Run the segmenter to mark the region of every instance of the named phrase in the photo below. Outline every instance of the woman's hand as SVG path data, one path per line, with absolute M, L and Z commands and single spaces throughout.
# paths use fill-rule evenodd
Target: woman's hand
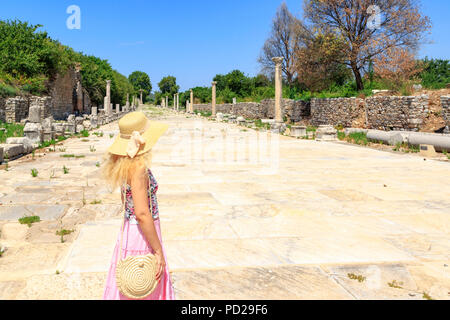
M 156 250 L 155 255 L 157 262 L 157 267 L 156 280 L 159 282 L 165 270 L 166 263 L 165 262 L 164 256 L 162 252 L 163 251 L 157 251 Z

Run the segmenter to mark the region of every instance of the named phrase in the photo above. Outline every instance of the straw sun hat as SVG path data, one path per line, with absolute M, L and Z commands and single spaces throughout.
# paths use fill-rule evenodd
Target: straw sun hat
M 108 150 L 109 153 L 121 156 L 127 156 L 131 158 L 141 155 L 151 150 L 161 136 L 165 133 L 168 128 L 167 124 L 149 120 L 142 112 L 132 112 L 121 118 L 119 122 L 120 134 Z

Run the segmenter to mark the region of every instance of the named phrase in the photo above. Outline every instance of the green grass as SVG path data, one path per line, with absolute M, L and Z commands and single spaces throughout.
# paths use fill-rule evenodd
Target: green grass
M 261 119 L 257 119 L 259 120 L 255 120 L 255 122 L 254 122 L 256 127 L 259 128 L 263 129 L 270 130 L 271 126 L 270 123 L 263 123 Z
M 18 219 L 18 220 L 20 224 L 27 224 L 30 228 L 33 223 L 41 222 L 39 221 L 41 221 L 39 216 L 27 216 L 29 217 L 25 217 Z
M 31 170 L 31 174 L 33 178 L 34 176 L 34 178 L 38 176 L 38 170 L 34 168 L 32 169 Z
M 96 165 L 96 167 L 100 167 L 100 162 L 97 162 Z
M 349 279 L 354 280 L 356 280 L 361 283 L 362 281 L 363 283 L 366 279 L 367 278 L 361 275 L 356 275 L 352 273 L 350 273 L 347 275 Z
M 203 111 L 195 110 L 194 113 L 196 114 L 200 113 L 202 117 L 210 117 L 212 116 L 212 112 L 210 111 Z
M 87 130 L 83 130 L 80 132 L 81 136 L 85 137 L 89 137 L 90 135 L 88 131 Z
M 89 204 L 94 205 L 101 204 L 103 202 L 100 200 L 95 200 L 93 201 Z
M 70 234 L 76 231 L 74 230 L 69 230 L 63 229 L 59 231 L 56 231 L 56 235 L 59 235 L 61 238 L 61 243 L 64 243 L 65 242 L 64 237 L 65 236 Z
M 95 146 L 90 146 L 90 152 L 96 152 L 96 150 Z
M 7 138 L 14 137 L 23 137 L 24 131 L 24 126 L 20 124 L 15 123 L 11 124 L 2 122 L 0 122 L 0 128 L 4 128 L 6 130 L 0 130 L 0 143 L 5 143 Z
M 434 300 L 428 293 L 424 292 L 423 293 L 423 299 L 428 300 Z
M 317 127 L 313 126 L 308 126 L 306 130 L 308 132 L 316 132 L 317 131 Z
M 69 154 L 63 154 L 65 155 L 60 155 L 60 157 L 65 158 L 73 158 L 77 159 L 81 158 L 85 158 L 85 155 L 81 155 Z
M 338 130 L 337 135 L 338 139 L 342 141 L 345 140 L 346 137 L 345 132 L 339 131 Z
M 403 282 L 397 282 L 396 280 L 392 280 L 394 281 L 388 283 L 388 286 L 392 288 L 402 289 Z
M 47 147 L 53 146 L 51 145 L 56 146 L 56 140 L 52 139 L 54 140 L 49 141 L 45 141 L 41 143 L 40 142 L 38 149 L 49 148 Z M 53 151 L 57 150 L 55 148 L 55 146 Z
M 70 170 L 70 169 L 65 166 L 63 166 L 63 172 L 64 174 L 68 174 Z
M 350 133 L 346 138 L 348 142 L 356 144 L 365 146 L 369 143 L 367 138 L 367 134 L 363 132 L 353 132 L 355 133 Z
M 418 146 L 410 145 L 406 143 L 397 143 L 395 147 L 394 146 L 393 151 L 397 151 L 407 153 L 419 153 L 420 151 L 420 147 Z

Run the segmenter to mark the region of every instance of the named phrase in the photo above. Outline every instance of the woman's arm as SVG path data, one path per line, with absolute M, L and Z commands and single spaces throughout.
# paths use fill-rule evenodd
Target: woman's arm
M 144 235 L 148 241 L 152 249 L 154 250 L 159 264 L 158 269 L 157 279 L 159 279 L 165 266 L 165 263 L 161 244 L 155 228 L 152 215 L 149 210 L 148 189 L 149 178 L 145 168 L 138 168 L 131 176 L 130 182 L 136 218 Z

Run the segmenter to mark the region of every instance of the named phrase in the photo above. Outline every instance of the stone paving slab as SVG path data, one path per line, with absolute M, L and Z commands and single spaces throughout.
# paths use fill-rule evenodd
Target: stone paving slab
M 28 205 L 24 206 L 0 206 L 0 220 L 17 220 L 25 216 L 39 216 L 42 221 L 51 220 L 55 220 L 59 218 L 65 211 L 67 207 L 63 205 Z
M 116 220 L 97 222 L 90 222 L 85 224 L 81 229 L 78 238 L 73 244 L 68 255 L 60 264 L 60 269 L 67 273 L 76 273 L 85 272 L 90 273 L 107 272 L 112 258 L 113 252 L 120 229 L 121 221 L 116 219 Z
M 221 299 L 228 300 L 245 300 L 252 299 L 271 300 L 289 300 L 306 299 L 310 300 L 331 299 L 354 299 L 343 288 L 316 267 L 285 266 L 270 268 L 257 267 L 245 268 L 224 268 L 212 270 L 194 270 L 175 272 L 172 277 L 176 285 L 176 299 L 211 300 Z

